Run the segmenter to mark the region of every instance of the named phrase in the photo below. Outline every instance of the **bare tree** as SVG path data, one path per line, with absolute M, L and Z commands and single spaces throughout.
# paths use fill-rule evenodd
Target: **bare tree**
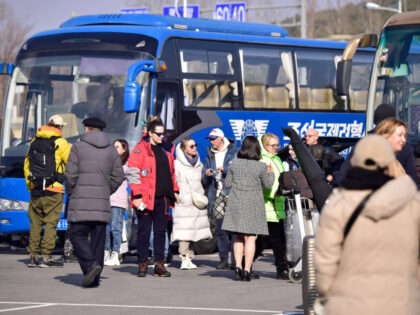
M 13 62 L 21 46 L 24 42 L 28 34 L 32 27 L 19 20 L 14 16 L 13 11 L 6 3 L 0 1 L 0 62 Z M 0 76 L 0 116 L 3 116 L 3 110 L 4 98 L 8 80 L 8 76 Z

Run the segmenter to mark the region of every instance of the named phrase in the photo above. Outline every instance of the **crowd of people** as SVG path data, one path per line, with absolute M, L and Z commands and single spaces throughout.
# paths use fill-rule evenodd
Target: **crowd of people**
M 139 142 L 131 152 L 125 139 L 117 139 L 112 144 L 104 131 L 106 124 L 100 118 L 87 118 L 83 122 L 87 130 L 80 140 L 71 146 L 60 136 L 64 121 L 56 114 L 47 125 L 40 128 L 35 138 L 52 138 L 55 144 L 56 175 L 53 182 L 39 187 L 31 171 L 29 149 L 25 165 L 25 175 L 31 195 L 29 210 L 30 224 L 29 260 L 28 267 L 63 266 L 62 262 L 51 258 L 57 225 L 63 204 L 64 182 L 67 195 L 67 219 L 69 223 L 69 237 L 84 275 L 83 286 L 91 288 L 100 284 L 100 276 L 104 266 L 118 266 L 125 210 L 130 207 L 135 210 L 137 221 L 137 243 L 138 277 L 147 277 L 149 251 L 153 248 L 153 277 L 171 277 L 165 262 L 165 247 L 167 247 L 168 221 L 172 220 L 171 242 L 177 242 L 182 270 L 195 269 L 193 243 L 215 236 L 220 260 L 216 269 L 232 269 L 234 281 L 249 281 L 260 278 L 253 270 L 253 263 L 258 256 L 257 239 L 267 238 L 273 251 L 276 279 L 288 280 L 289 263 L 286 258 L 284 222 L 287 203 L 279 188 L 281 173 L 302 169 L 293 148 L 289 145 L 287 158 L 283 162 L 278 153 L 280 145 L 278 136 L 268 133 L 259 137 L 245 136 L 239 149 L 236 141 L 226 137 L 221 129 L 213 128 L 207 137 L 210 143 L 203 164 L 197 150 L 197 142 L 192 137 L 186 137 L 176 146 L 165 141 L 165 126 L 158 117 L 151 118 L 145 126 Z M 393 310 L 404 309 L 409 315 L 419 296 L 418 264 L 420 229 L 418 178 L 412 169 L 414 161 L 413 153 L 400 154 L 406 149 L 407 125 L 394 117 L 387 106 L 380 106 L 375 114 L 380 120 L 376 120 L 375 135 L 369 135 L 358 143 L 349 158 L 345 160 L 337 153 L 318 143 L 318 130 L 308 129 L 305 139 L 306 144 L 331 186 L 337 186 L 323 210 L 316 238 L 317 285 L 321 294 L 327 301 L 327 309 L 332 314 L 351 308 L 348 304 L 359 297 L 373 308 L 376 293 L 381 293 L 384 299 L 404 295 L 407 301 Z M 351 216 L 354 226 L 349 236 L 346 224 Z M 355 208 L 361 208 L 362 213 L 357 220 L 352 215 Z M 215 232 L 212 236 L 211 224 L 215 225 Z

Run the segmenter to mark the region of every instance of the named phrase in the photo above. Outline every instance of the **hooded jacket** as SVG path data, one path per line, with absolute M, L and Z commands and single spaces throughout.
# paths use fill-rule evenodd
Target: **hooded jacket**
M 193 205 L 191 190 L 200 194 L 205 193 L 201 183 L 201 173 L 203 166 L 198 156 L 198 160 L 194 166 L 187 160 L 184 153 L 178 144 L 176 148 L 175 173 L 176 181 L 179 186 L 179 201 L 175 203 L 172 213 L 173 219 L 173 227 L 171 235 L 171 240 L 190 241 L 196 242 L 202 239 L 212 238 L 210 228 L 207 213 L 207 209 L 199 209 Z
M 73 144 L 68 161 L 65 176 L 66 192 L 70 197 L 68 213 L 68 221 L 73 222 L 96 221 L 108 223 L 111 221 L 111 216 L 110 195 L 115 192 L 124 180 L 124 174 L 120 158 L 116 149 L 112 146 L 108 137 L 105 133 L 98 131 L 93 131 L 82 135 L 79 142 Z
M 207 194 L 209 202 L 208 207 L 209 215 L 212 211 L 213 201 L 215 197 L 216 185 L 216 180 L 214 176 L 208 176 L 204 173 L 207 169 L 211 169 L 216 170 L 215 154 L 210 147 L 206 149 L 208 154 L 205 159 L 204 164 L 202 171 L 201 180 L 203 187 L 207 190 Z M 223 165 L 222 181 L 224 181 L 226 177 L 229 166 L 232 161 L 236 156 L 238 150 L 236 141 L 225 137 L 224 140 L 225 146 L 227 143 L 227 150 L 224 158 Z
M 372 195 L 353 225 L 343 244 L 343 231 L 350 217 L 363 198 L 372 191 L 368 190 L 356 190 L 336 189 L 323 209 L 315 241 L 316 284 L 320 294 L 328 298 L 324 314 L 399 314 L 410 315 L 419 314 L 420 306 L 420 284 L 418 278 L 418 263 L 420 231 L 420 192 L 416 191 L 416 186 L 407 174 L 386 183 Z
M 71 147 L 66 139 L 62 138 L 62 134 L 60 130 L 54 127 L 50 126 L 41 126 L 36 133 L 36 137 L 44 138 L 59 137 L 54 141 L 57 148 L 55 152 L 56 171 L 61 173 L 65 173 L 65 165 L 67 162 Z M 35 187 L 32 182 L 28 179 L 29 175 L 29 158 L 27 153 L 25 158 L 24 165 L 24 174 L 28 191 L 32 191 Z M 45 188 L 47 190 L 54 193 L 64 193 L 64 188 L 62 184 L 63 183 L 55 182 L 53 184 Z M 60 165 L 64 162 L 62 166 Z
M 137 145 L 133 149 L 128 160 L 128 179 L 131 192 L 131 206 L 133 207 L 132 201 L 136 198 L 142 198 L 142 200 L 148 210 L 153 210 L 154 206 L 156 187 L 156 160 L 150 143 L 149 136 L 145 134 Z M 173 151 L 173 145 L 164 141 L 161 146 L 168 158 L 174 193 L 180 190 L 175 180 L 174 160 Z M 173 200 L 171 200 L 171 206 L 173 206 Z
M 269 222 L 279 222 L 280 219 L 284 219 L 285 217 L 284 209 L 285 209 L 285 196 L 276 196 L 279 185 L 279 180 L 281 173 L 285 172 L 284 166 L 281 160 L 278 156 L 267 151 L 264 147 L 262 143 L 262 137 L 258 138 L 260 144 L 261 150 L 261 157 L 260 161 L 272 166 L 272 169 L 274 173 L 274 183 L 270 189 L 263 188 L 265 208 L 267 220 Z

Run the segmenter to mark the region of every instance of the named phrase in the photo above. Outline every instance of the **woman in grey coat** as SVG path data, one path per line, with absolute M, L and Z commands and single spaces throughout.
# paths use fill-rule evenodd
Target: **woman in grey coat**
M 261 157 L 261 153 L 258 139 L 253 136 L 247 136 L 243 141 L 236 159 L 232 161 L 228 171 L 225 183 L 225 187 L 230 189 L 227 207 L 222 227 L 222 229 L 236 234 L 236 238 L 234 242 L 234 254 L 236 262 L 235 276 L 235 280 L 251 281 L 250 273 L 255 251 L 255 243 L 257 235 L 268 235 L 263 193 L 262 187 L 269 189 L 273 185 L 274 179 L 274 174 L 271 169 L 271 166 L 259 161 Z M 245 266 L 242 271 L 242 260 L 245 251 Z

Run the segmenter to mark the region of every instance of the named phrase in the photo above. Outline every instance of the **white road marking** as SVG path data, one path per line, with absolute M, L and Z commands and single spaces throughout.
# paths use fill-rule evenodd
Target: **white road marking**
M 40 305 L 35 305 L 23 307 L 16 308 L 4 309 L 0 310 L 0 312 L 5 312 L 22 310 L 27 309 L 37 308 L 44 307 L 53 306 L 57 304 L 53 304 L 49 303 L 50 304 L 42 303 L 43 304 L 36 303 L 12 302 L 0 302 L 0 303 L 5 304 L 38 304 Z
M 126 308 L 131 308 L 154 309 L 181 310 L 211 311 L 226 312 L 236 312 L 259 313 L 268 313 L 281 315 L 285 314 L 283 312 L 275 310 L 262 310 L 240 309 L 216 308 L 187 307 L 166 306 L 128 305 L 99 304 L 90 304 L 68 303 L 51 303 L 29 302 L 16 302 L 12 301 L 6 302 L 4 301 L 0 301 L 0 304 L 34 304 L 36 305 L 26 307 L 3 310 L 0 310 L 0 312 L 3 312 L 22 309 L 39 307 L 54 306 L 72 306 L 99 307 L 103 307 Z

